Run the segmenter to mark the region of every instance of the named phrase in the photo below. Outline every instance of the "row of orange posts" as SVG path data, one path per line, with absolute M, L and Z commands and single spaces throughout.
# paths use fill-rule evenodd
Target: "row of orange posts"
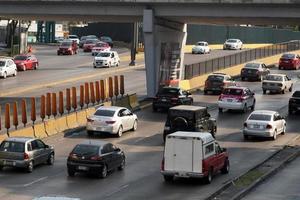
M 109 77 L 108 79 L 92 82 L 87 82 L 79 86 L 79 103 L 77 97 L 77 87 L 67 88 L 65 92 L 65 99 L 64 96 L 64 92 L 59 90 L 58 95 L 58 106 L 57 103 L 57 93 L 48 93 L 45 95 L 41 95 L 40 104 L 40 117 L 43 122 L 46 117 L 50 118 L 52 116 L 55 118 L 58 114 L 63 115 L 65 112 L 65 110 L 69 113 L 78 109 L 78 105 L 82 109 L 89 106 L 91 104 L 93 105 L 102 103 L 103 102 L 111 100 L 115 97 L 117 99 L 119 95 L 123 96 L 125 92 L 124 85 L 124 75 Z M 5 119 L 4 126 L 7 130 L 8 134 L 10 129 L 13 124 L 16 130 L 19 125 L 19 118 L 18 105 L 17 101 L 12 103 L 7 103 L 5 106 Z M 27 107 L 26 100 L 22 98 L 21 103 L 21 121 L 25 128 L 28 122 L 27 117 Z M 36 98 L 31 96 L 30 100 L 31 106 L 30 114 L 30 118 L 33 124 L 37 121 L 36 102 Z M 1 115 L 0 113 L 0 131 L 2 126 Z M 12 125 L 11 124 L 11 104 L 12 106 Z

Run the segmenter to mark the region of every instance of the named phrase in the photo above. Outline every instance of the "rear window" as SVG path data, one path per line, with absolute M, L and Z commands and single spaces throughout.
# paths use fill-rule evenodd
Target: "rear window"
M 27 58 L 27 56 L 17 56 L 13 59 L 16 60 L 26 60 Z
M 228 95 L 242 95 L 243 94 L 243 90 L 242 89 L 238 89 L 226 88 L 225 90 L 224 88 L 223 94 Z
M 78 37 L 79 36 L 71 35 L 68 37 L 71 39 L 77 39 Z
M 6 66 L 5 65 L 6 62 L 5 61 L 0 61 L 0 67 Z
M 195 113 L 190 111 L 178 110 L 170 110 L 169 112 L 169 116 L 170 120 L 171 120 L 177 117 L 184 117 L 185 119 L 192 120 L 194 119 L 194 115 Z
M 300 91 L 296 91 L 295 93 L 294 91 L 293 97 L 300 97 Z
M 78 145 L 74 148 L 72 152 L 73 154 L 88 155 L 94 155 L 99 153 L 99 146 L 89 145 L 85 145 L 81 144 L 79 145 Z
M 295 54 L 283 54 L 281 58 L 288 59 L 294 59 L 295 58 Z
M 69 42 L 64 42 L 60 45 L 63 46 L 71 46 L 71 43 Z
M 11 152 L 16 152 L 20 153 L 24 152 L 25 147 L 24 143 L 18 142 L 9 141 L 6 141 L 2 142 L 2 143 L 0 147 L 0 151 Z
M 227 40 L 228 43 L 237 43 L 239 41 L 232 39 Z
M 201 46 L 205 46 L 206 44 L 207 43 L 200 42 L 195 45 Z
M 93 44 L 97 42 L 97 40 L 88 40 L 87 39 L 86 44 Z
M 253 120 L 264 121 L 270 121 L 272 116 L 271 115 L 257 114 L 252 114 L 249 118 L 249 120 Z
M 96 57 L 110 57 L 110 53 L 104 52 L 100 52 L 102 53 L 98 53 Z
M 97 110 L 94 115 L 99 116 L 105 116 L 110 117 L 114 116 L 115 112 L 116 111 L 108 110 Z
M 207 79 L 210 81 L 221 81 L 221 83 L 224 79 L 224 76 L 210 75 L 210 77 L 209 75 Z
M 244 66 L 247 68 L 258 69 L 260 65 L 261 64 L 255 63 L 248 63 Z
M 265 80 L 274 81 L 283 81 L 283 77 L 281 76 L 271 75 L 269 75 L 265 77 Z
M 179 94 L 179 89 L 173 88 L 163 88 L 159 90 L 158 94 L 172 95 L 176 95 Z

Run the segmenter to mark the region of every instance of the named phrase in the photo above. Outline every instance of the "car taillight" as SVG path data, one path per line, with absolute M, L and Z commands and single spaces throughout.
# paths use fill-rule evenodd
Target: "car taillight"
M 266 129 L 272 129 L 272 125 L 268 124 L 266 127 Z
M 72 153 L 70 153 L 69 156 L 70 159 L 78 159 L 78 156 L 76 154 Z
M 106 121 L 106 124 L 113 124 L 117 121 Z
M 92 160 L 102 160 L 102 157 L 98 155 L 94 156 L 93 156 L 89 159 Z
M 164 167 L 165 161 L 163 157 L 161 164 L 161 171 L 164 171 L 165 169 L 165 165 Z
M 29 155 L 26 153 L 24 153 L 23 158 L 24 156 L 24 160 L 28 160 L 29 159 Z
M 247 127 L 247 123 L 245 121 L 244 126 L 245 127 Z
M 87 122 L 94 122 L 94 120 L 89 118 L 87 118 Z
M 68 50 L 72 50 L 72 48 L 68 48 Z
M 209 85 L 209 81 L 206 80 L 205 82 L 205 86 L 208 87 Z
M 245 69 L 243 69 L 242 68 L 241 73 L 245 72 Z
M 172 101 L 177 101 L 179 99 L 177 98 L 171 98 Z

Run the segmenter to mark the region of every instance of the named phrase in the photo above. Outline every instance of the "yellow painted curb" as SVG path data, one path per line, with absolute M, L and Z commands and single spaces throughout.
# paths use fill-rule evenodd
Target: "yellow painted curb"
M 77 119 L 76 114 L 77 113 L 72 113 L 66 116 L 67 126 L 69 129 L 70 129 L 78 127 Z
M 34 135 L 34 131 L 32 126 L 24 128 L 17 130 L 13 131 L 9 133 L 10 137 L 35 137 Z
M 50 136 L 58 133 L 56 122 L 56 120 L 54 119 L 50 119 L 44 122 L 45 126 L 46 133 Z
M 40 138 L 40 139 L 48 137 L 48 136 L 45 129 L 45 124 L 43 123 L 39 124 L 36 124 L 33 126 L 34 132 L 35 137 Z
M 104 101 L 103 106 L 112 106 L 112 104 L 109 100 L 109 102 L 105 102 Z
M 7 134 L 1 134 L 0 137 L 0 142 L 1 142 L 7 138 L 8 138 Z
M 91 108 L 86 109 L 86 117 L 88 117 L 92 116 L 95 112 L 96 111 L 95 107 L 91 107 Z
M 77 122 L 79 126 L 85 126 L 87 122 L 86 110 L 85 112 L 85 110 L 81 111 L 80 111 L 76 113 L 77 117 Z
M 67 121 L 67 117 L 65 116 L 61 116 L 63 117 L 60 117 L 56 119 L 56 125 L 58 129 L 58 132 L 62 132 L 68 129 Z

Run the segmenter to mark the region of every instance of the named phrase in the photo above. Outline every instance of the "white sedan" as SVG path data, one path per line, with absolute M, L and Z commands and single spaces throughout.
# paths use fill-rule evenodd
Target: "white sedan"
M 232 49 L 235 50 L 241 50 L 243 46 L 243 44 L 241 40 L 237 39 L 230 39 L 226 40 L 223 46 L 223 50 L 228 50 L 226 49 L 230 50 Z
M 207 42 L 201 41 L 200 42 L 196 42 L 198 43 L 192 48 L 192 54 L 203 54 L 210 53 L 210 49 Z
M 118 53 L 115 51 L 105 51 L 98 53 L 94 58 L 93 67 L 95 68 L 102 67 L 106 67 L 111 68 L 109 67 L 114 66 L 116 67 L 120 65 L 120 59 Z
M 16 76 L 17 74 L 17 69 L 16 65 L 12 59 L 6 58 L 0 58 L 0 77 L 4 77 L 2 78 L 6 79 L 8 75 L 9 76 Z
M 287 75 L 283 74 L 268 74 L 264 79 L 262 83 L 263 94 L 266 94 L 267 91 L 274 92 L 279 92 L 283 94 L 287 91 L 292 92 L 293 85 L 293 81 Z
M 123 132 L 130 130 L 135 131 L 137 128 L 137 124 L 138 120 L 136 115 L 134 114 L 128 109 L 124 107 L 109 106 L 107 107 L 103 106 L 103 107 L 98 108 L 94 114 L 95 115 L 93 115 L 87 119 L 87 127 L 86 125 L 87 132 L 89 136 L 93 135 L 94 132 L 104 132 L 114 134 L 120 137 L 122 136 Z
M 276 139 L 278 134 L 285 134 L 286 128 L 286 122 L 284 118 L 279 113 L 275 111 L 262 110 L 259 110 L 252 112 L 247 119 L 244 124 L 243 133 L 245 139 L 248 139 L 249 136 L 262 137 L 270 137 L 274 140 Z

